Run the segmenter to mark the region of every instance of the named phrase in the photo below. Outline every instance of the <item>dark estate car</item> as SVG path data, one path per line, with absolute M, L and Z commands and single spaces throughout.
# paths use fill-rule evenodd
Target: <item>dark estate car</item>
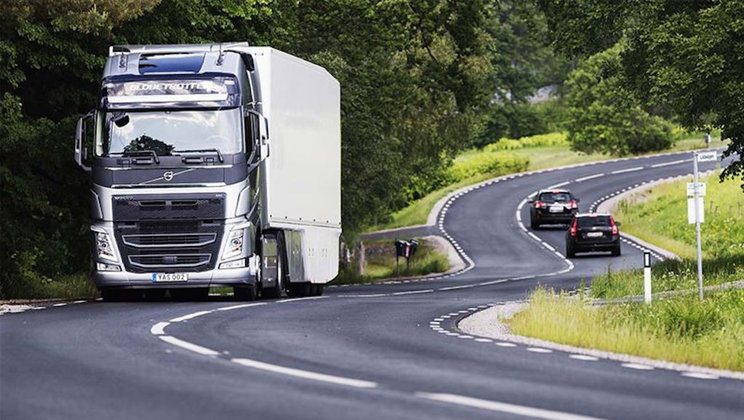
M 570 258 L 574 257 L 577 252 L 604 251 L 611 251 L 613 256 L 617 256 L 621 255 L 621 250 L 619 228 L 620 222 L 615 222 L 613 218 L 610 214 L 602 213 L 580 213 L 575 216 L 566 235 L 566 255 Z
M 530 212 L 530 225 L 532 229 L 537 229 L 543 224 L 569 224 L 578 210 L 578 205 L 579 199 L 573 196 L 568 190 L 540 190 L 531 201 Z

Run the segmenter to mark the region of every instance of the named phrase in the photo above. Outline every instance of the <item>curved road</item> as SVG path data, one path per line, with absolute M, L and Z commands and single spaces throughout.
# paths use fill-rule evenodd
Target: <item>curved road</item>
M 563 257 L 563 230 L 541 230 L 535 239 L 523 229 L 517 215 L 528 221 L 527 207 L 518 208 L 525 197 L 537 189 L 563 183 L 581 198 L 582 210 L 611 193 L 646 181 L 690 172 L 690 153 L 684 153 L 599 163 L 503 179 L 460 196 L 444 207 L 441 226 L 473 264 L 463 273 L 420 282 L 328 288 L 324 298 L 238 303 L 219 298 L 209 302 L 109 303 L 91 302 L 0 316 L 0 419 L 44 418 L 169 419 L 202 418 L 527 418 L 568 419 L 597 418 L 740 419 L 744 414 L 744 381 L 687 377 L 676 371 L 623 365 L 611 360 L 583 360 L 566 353 L 471 338 L 458 333 L 454 323 L 468 312 L 496 302 L 523 299 L 539 284 L 559 289 L 574 289 L 584 279 L 611 268 L 638 267 L 642 258 L 639 250 L 625 243 L 622 258 L 603 255 L 576 258 L 571 265 Z

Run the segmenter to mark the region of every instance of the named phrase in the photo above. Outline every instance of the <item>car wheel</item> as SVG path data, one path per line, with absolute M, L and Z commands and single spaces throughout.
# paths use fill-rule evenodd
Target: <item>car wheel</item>
M 612 251 L 612 255 L 615 256 L 620 256 L 621 254 L 621 248 L 619 243 Z
M 569 258 L 574 258 L 575 256 L 575 250 L 573 246 L 569 243 L 567 243 L 566 246 L 566 256 Z
M 536 230 L 538 230 L 540 226 L 540 224 L 533 218 L 531 218 L 530 223 L 531 229 Z

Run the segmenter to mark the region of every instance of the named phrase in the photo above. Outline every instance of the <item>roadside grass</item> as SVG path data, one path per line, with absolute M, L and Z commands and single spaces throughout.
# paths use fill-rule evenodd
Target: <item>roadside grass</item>
M 529 307 L 507 321 L 512 331 L 517 334 L 575 346 L 592 348 L 664 360 L 740 371 L 744 371 L 744 289 L 734 289 L 708 294 L 703 302 L 699 302 L 696 295 L 678 297 L 657 301 L 652 306 L 641 303 L 628 303 L 593 307 L 586 301 L 539 289 L 532 294 Z
M 447 256 L 437 249 L 435 245 L 427 240 L 418 238 L 419 243 L 417 251 L 410 260 L 410 266 L 406 266 L 405 258 L 400 258 L 399 266 L 396 270 L 395 248 L 392 240 L 382 241 L 373 241 L 365 242 L 365 265 L 364 274 L 360 275 L 355 272 L 356 261 L 352 261 L 348 268 L 340 271 L 338 276 L 329 284 L 350 284 L 372 282 L 376 280 L 400 277 L 422 276 L 428 274 L 446 272 L 450 267 Z
M 370 227 L 368 232 L 425 224 L 431 210 L 438 201 L 455 190 L 499 176 L 519 172 L 531 171 L 611 159 L 613 157 L 603 154 L 587 154 L 571 151 L 564 133 L 550 133 L 517 139 L 503 139 L 490 144 L 479 150 L 468 150 L 461 153 L 454 161 L 451 170 L 466 173 L 466 176 L 460 176 L 447 185 L 428 194 L 420 199 L 413 202 L 406 207 L 392 214 L 389 222 Z M 483 155 L 493 156 L 501 153 L 513 160 L 516 157 L 528 160 L 526 165 L 517 167 L 502 167 L 496 171 L 473 171 L 461 170 Z M 704 148 L 703 133 L 694 132 L 685 135 L 678 140 L 672 148 L 663 152 L 676 152 Z M 719 133 L 714 133 L 710 148 L 726 146 L 726 142 L 722 141 Z M 453 169 L 459 165 L 460 169 Z
M 687 219 L 686 182 L 692 182 L 692 177 L 682 180 L 657 186 L 628 200 L 620 201 L 615 215 L 623 224 L 623 230 L 644 240 L 656 244 L 685 258 L 695 258 L 695 231 L 693 225 L 689 225 Z M 736 179 L 730 179 L 722 183 L 718 181 L 718 171 L 711 176 L 701 179 L 707 183 L 705 202 L 705 220 L 701 227 L 702 250 L 705 258 L 715 258 L 744 254 L 744 195 Z
M 62 275 L 55 278 L 34 278 L 27 280 L 28 289 L 25 294 L 18 296 L 17 300 L 30 299 L 92 299 L 100 297 L 99 293 L 90 279 L 88 273 L 78 273 L 69 275 Z

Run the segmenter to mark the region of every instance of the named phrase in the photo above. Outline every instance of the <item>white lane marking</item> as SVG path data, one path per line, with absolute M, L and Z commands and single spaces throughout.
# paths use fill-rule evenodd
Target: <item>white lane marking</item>
M 66 303 L 60 303 L 54 304 L 51 306 L 57 307 L 61 307 L 66 306 L 69 304 L 65 302 Z
M 262 302 L 261 303 L 241 304 L 232 306 L 224 307 L 216 309 L 218 311 L 226 311 L 230 310 L 239 309 L 250 307 L 266 305 L 266 303 Z
M 467 284 L 469 285 L 465 285 L 453 286 L 440 288 L 437 290 L 442 291 L 446 291 L 450 290 L 463 289 L 473 287 L 473 285 Z
M 473 336 L 465 335 L 458 335 L 458 338 L 467 339 L 471 339 L 475 338 Z
M 434 291 L 433 289 L 428 289 L 424 290 L 415 290 L 411 291 L 397 292 L 391 294 L 395 296 L 406 295 L 415 294 L 430 293 Z
M 552 252 L 556 252 L 555 248 L 550 245 L 546 242 L 542 242 L 542 245 L 546 248 Z
M 600 173 L 596 174 L 579 178 L 578 178 L 573 182 L 580 182 L 589 180 L 601 177 L 605 175 L 604 173 Z
M 152 335 L 161 335 L 165 334 L 164 329 L 166 327 L 171 324 L 168 322 L 160 322 L 154 325 L 153 325 L 150 331 Z
M 212 313 L 211 309 L 210 311 L 201 311 L 189 314 L 179 317 L 171 319 L 169 322 L 173 323 L 191 319 Z
M 280 366 L 243 358 L 237 358 L 230 361 L 240 365 L 252 368 L 290 376 L 323 382 L 359 388 L 376 388 L 378 385 L 374 382 L 319 373 L 297 369 Z
M 502 347 L 516 347 L 516 344 L 511 343 L 507 342 L 497 342 L 496 345 Z
M 641 370 L 654 370 L 654 367 L 648 365 L 633 363 L 624 363 L 620 366 L 632 369 Z
M 600 359 L 599 358 L 592 356 L 585 355 L 579 354 L 572 354 L 568 356 L 573 359 L 585 361 L 597 361 Z
M 489 400 L 480 399 L 453 394 L 416 392 L 417 396 L 423 398 L 436 401 L 450 403 L 482 409 L 492 411 L 536 418 L 552 420 L 597 420 L 597 418 L 558 411 L 537 408 Z
M 355 294 L 337 295 L 338 297 L 343 298 L 372 298 L 388 296 L 386 294 L 382 293 L 378 293 L 376 294 Z
M 662 163 L 651 165 L 651 168 L 655 168 L 669 166 L 692 161 L 689 159 L 681 159 L 683 160 L 678 160 L 670 162 Z
M 489 343 L 493 342 L 493 340 L 486 338 L 477 338 L 473 341 L 484 343 Z
M 78 300 L 71 303 L 76 304 L 80 304 L 85 303 L 88 301 L 84 300 Z
M 295 298 L 278 300 L 277 303 L 288 303 L 305 301 L 310 300 L 315 300 L 328 298 L 328 296 L 315 296 L 313 297 Z
M 168 343 L 182 348 L 186 350 L 207 356 L 217 356 L 220 354 L 216 351 L 184 341 L 172 336 L 166 335 L 160 335 L 157 337 Z
M 619 174 L 637 171 L 643 170 L 644 169 L 643 166 L 637 166 L 639 167 L 634 167 L 620 170 L 612 171 L 611 174 Z
M 541 348 L 530 347 L 530 348 L 525 349 L 528 351 L 538 353 L 552 353 L 552 350 Z
M 571 182 L 568 181 L 553 185 L 547 188 L 548 189 L 553 189 L 562 187 L 567 185 Z
M 701 379 L 718 379 L 718 377 L 717 376 L 704 373 L 700 372 L 684 372 L 680 375 L 687 377 Z

